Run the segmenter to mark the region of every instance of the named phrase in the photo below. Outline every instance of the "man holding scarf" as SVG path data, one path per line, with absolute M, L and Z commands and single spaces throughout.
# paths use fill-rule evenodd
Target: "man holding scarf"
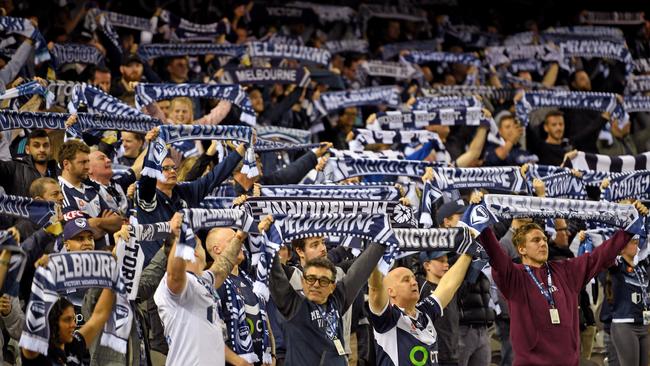
M 522 260 L 522 264 L 515 264 L 500 246 L 492 230 L 487 227 L 478 238 L 489 256 L 494 280 L 508 302 L 510 312 L 512 343 L 515 356 L 513 365 L 546 365 L 562 360 L 568 365 L 578 365 L 580 356 L 580 337 L 578 323 L 578 296 L 580 291 L 591 278 L 611 264 L 617 255 L 629 241 L 633 235 L 621 229 L 592 252 L 571 260 L 548 261 L 548 244 L 543 229 L 534 223 L 529 223 L 518 228 L 513 237 L 513 242 Z M 648 210 L 638 202 L 634 204 L 641 215 L 647 215 Z M 479 193 L 472 197 L 472 203 L 479 203 L 483 196 Z

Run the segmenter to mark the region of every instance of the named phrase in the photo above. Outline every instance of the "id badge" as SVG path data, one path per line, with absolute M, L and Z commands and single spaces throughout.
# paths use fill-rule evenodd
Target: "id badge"
M 346 355 L 346 353 L 341 341 L 337 338 L 333 339 L 334 344 L 339 355 L 344 356 L 342 355 Z
M 650 311 L 648 310 L 644 310 L 642 314 L 643 318 L 643 324 L 646 325 L 650 325 Z
M 551 322 L 553 324 L 560 324 L 560 318 L 558 309 L 554 308 L 549 309 L 549 310 Z

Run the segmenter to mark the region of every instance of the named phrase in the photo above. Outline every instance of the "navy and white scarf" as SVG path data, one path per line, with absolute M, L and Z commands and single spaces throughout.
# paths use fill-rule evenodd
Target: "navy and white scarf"
M 38 267 L 35 274 L 29 303 L 27 307 L 25 324 L 19 345 L 24 348 L 47 356 L 50 337 L 48 316 L 51 309 L 58 299 L 60 294 L 65 294 L 72 290 L 87 288 L 111 288 L 117 295 L 112 314 L 104 327 L 100 342 L 100 345 L 109 347 L 120 353 L 126 353 L 128 340 L 133 319 L 133 313 L 127 300 L 121 275 L 116 262 L 111 253 L 100 251 L 85 251 L 64 253 L 50 254 L 48 263 L 46 267 Z
M 38 29 L 34 27 L 30 20 L 26 18 L 21 18 L 4 16 L 0 16 L 0 32 L 8 33 L 19 34 L 27 38 L 31 38 L 34 42 L 35 53 L 35 62 L 37 65 L 43 62 L 50 60 L 51 56 L 47 48 L 47 42 Z
M 84 22 L 84 27 L 92 32 L 96 32 L 98 30 L 103 33 L 106 37 L 113 45 L 116 49 L 120 49 L 121 45 L 119 38 L 119 36 L 106 16 L 102 15 L 101 10 L 97 8 L 93 8 L 88 10 L 85 17 Z
M 24 218 L 29 220 L 39 227 L 43 227 L 49 224 L 53 224 L 57 223 L 57 217 L 55 209 L 55 203 L 46 201 L 36 200 L 27 197 L 7 195 L 0 195 L 0 214 L 6 215 L 11 217 Z
M 565 161 L 564 166 L 570 168 L 581 170 L 589 170 L 599 172 L 613 173 L 624 172 L 629 172 L 639 170 L 650 170 L 650 152 L 637 155 L 630 155 L 610 156 L 598 154 L 587 153 L 579 151 L 576 156 L 572 159 Z
M 571 173 L 571 169 L 556 166 L 552 166 L 532 164 L 528 164 L 527 179 L 531 180 L 534 178 L 538 178 L 543 180 L 546 176 L 562 173 Z M 599 186 L 604 178 L 609 177 L 610 173 L 608 172 L 600 172 L 592 170 L 582 169 L 577 168 L 582 174 L 581 181 L 588 186 Z
M 552 91 L 532 91 L 525 92 L 522 98 L 516 102 L 515 107 L 517 117 L 525 127 L 529 122 L 529 113 L 538 108 L 549 107 L 603 111 L 607 111 L 615 118 L 620 121 L 628 120 L 623 104 L 619 102 L 614 93 L 589 92 L 580 92 Z
M 344 39 L 346 40 L 333 41 L 329 41 L 325 43 L 324 47 L 328 50 L 333 54 L 336 54 L 346 52 L 364 53 L 368 53 L 369 45 L 367 40 L 361 39 Z
M 340 200 L 357 200 L 380 201 L 397 201 L 401 196 L 399 189 L 394 185 L 338 185 L 330 184 L 328 185 L 283 185 L 277 186 L 269 185 L 262 186 L 260 191 L 261 197 L 288 198 L 299 198 L 317 200 L 321 199 Z
M 440 151 L 445 151 L 445 146 L 437 133 L 426 130 L 414 130 L 380 131 L 365 129 L 354 129 L 355 139 L 349 142 L 350 151 L 362 151 L 367 144 L 397 144 L 399 145 L 424 144 L 428 142 L 433 142 L 435 146 L 433 150 Z
M 248 232 L 253 228 L 253 219 L 247 213 L 242 210 L 236 209 L 209 209 L 194 208 L 190 209 L 182 209 L 183 221 L 181 229 L 181 236 L 176 248 L 175 256 L 194 262 L 194 253 L 196 245 L 194 230 L 205 229 L 209 229 L 217 227 L 232 227 Z
M 362 151 L 356 152 L 349 150 L 338 150 L 333 148 L 329 150 L 331 156 L 339 158 L 366 159 L 395 159 L 400 160 L 405 158 L 404 154 L 401 152 L 393 150 L 385 150 L 376 152 L 374 151 Z
M 54 100 L 55 105 L 65 108 L 67 108 L 71 99 L 73 94 L 74 86 L 81 83 L 80 82 L 60 80 L 47 80 L 48 85 L 47 88 L 50 93 L 54 95 L 55 99 Z
M 178 84 L 169 84 L 139 83 L 136 87 L 135 103 L 138 110 L 145 106 L 150 104 L 155 101 L 177 97 L 204 98 L 211 98 L 228 101 L 240 107 L 241 111 L 241 120 L 253 127 L 256 123 L 256 115 L 248 96 L 240 85 L 227 85 L 193 84 L 186 83 Z
M 570 39 L 602 39 L 621 42 L 625 41 L 624 34 L 620 28 L 600 26 L 588 26 L 585 25 L 581 26 L 552 27 L 542 31 L 541 38 L 544 40 L 560 41 Z
M 251 127 L 238 126 L 204 125 L 163 125 L 159 127 L 159 136 L 150 142 L 148 151 L 144 161 L 142 174 L 163 181 L 165 180 L 162 170 L 162 163 L 167 154 L 167 144 L 190 140 L 223 140 L 238 141 L 249 145 L 244 158 L 244 165 L 241 172 L 251 177 L 257 176 L 259 173 L 256 166 L 254 153 L 252 145 L 253 131 Z
M 228 56 L 238 58 L 242 57 L 247 52 L 247 46 L 243 45 L 222 44 L 208 43 L 157 43 L 153 44 L 144 44 L 139 46 L 137 52 L 138 56 L 144 60 L 148 60 L 163 57 L 213 54 L 217 56 Z
M 285 142 L 299 144 L 307 143 L 311 141 L 311 133 L 305 130 L 297 129 L 275 126 L 257 126 L 256 129 L 258 137 L 271 140 L 279 140 Z
M 386 60 L 390 59 L 399 54 L 403 50 L 416 51 L 424 51 L 439 50 L 442 42 L 438 39 L 431 39 L 429 40 L 423 40 L 404 42 L 386 44 L 382 46 L 382 58 Z
M 626 91 L 626 95 L 635 94 L 642 94 L 650 90 L 650 75 L 635 75 L 628 78 L 625 93 Z
M 617 25 L 633 25 L 642 24 L 645 20 L 645 16 L 643 12 L 610 12 L 588 11 L 582 11 L 579 17 L 581 23 L 594 24 Z
M 492 66 L 500 66 L 498 65 L 513 63 L 514 61 L 531 60 L 550 62 L 562 62 L 563 60 L 562 50 L 552 45 L 514 45 L 512 46 L 508 46 L 490 47 L 485 49 L 485 54 L 487 62 Z
M 294 144 L 290 144 L 284 143 L 263 139 L 258 138 L 255 145 L 254 150 L 259 153 L 268 152 L 280 152 L 301 151 L 308 150 L 321 147 L 320 143 Z
M 310 24 L 317 21 L 316 14 L 310 9 L 305 7 L 283 6 L 272 6 L 271 4 L 264 6 L 265 15 L 273 21 L 278 21 L 283 23 L 300 21 L 306 24 Z M 261 18 L 259 21 L 263 21 Z M 263 19 L 267 21 L 269 19 Z
M 406 63 L 395 62 L 376 60 L 362 61 L 359 66 L 359 71 L 363 73 L 365 76 L 382 77 L 389 77 L 398 80 L 405 80 L 413 78 L 418 74 L 418 70 L 410 64 Z
M 112 25 L 116 27 L 125 28 L 143 31 L 151 31 L 151 22 L 149 18 L 140 17 L 124 14 L 108 11 L 102 11 L 102 13 L 108 20 Z
M 300 1 L 294 1 L 287 4 L 288 5 L 294 7 L 311 9 L 318 17 L 321 23 L 334 22 L 342 22 L 349 23 L 356 20 L 356 11 L 352 8 L 347 6 L 331 5 Z
M 322 93 L 320 100 L 326 111 L 330 112 L 350 107 L 355 107 L 369 105 L 385 104 L 389 106 L 397 107 L 400 103 L 400 97 L 398 88 L 394 86 L 381 86 L 377 87 L 371 87 L 352 90 L 329 92 Z
M 565 198 L 583 200 L 587 198 L 586 186 L 582 178 L 575 176 L 571 171 L 560 171 L 560 172 L 540 178 L 545 184 L 545 197 L 554 198 Z M 527 179 L 531 192 L 533 192 L 533 178 L 529 171 L 527 171 Z
M 19 297 L 20 283 L 26 262 L 26 253 L 15 241 L 12 235 L 7 230 L 2 230 L 0 233 L 0 251 L 7 250 L 11 253 L 9 263 L 2 288 L 2 293 L 14 297 Z
M 51 108 L 50 107 L 54 101 L 55 95 L 36 81 L 29 81 L 31 82 L 24 83 L 14 88 L 8 89 L 1 93 L 0 94 L 0 100 L 6 100 L 16 98 L 21 96 L 28 95 L 39 94 L 45 99 L 47 108 Z
M 488 194 L 483 197 L 483 203 L 470 205 L 464 214 L 462 221 L 482 233 L 484 228 L 500 219 L 531 218 L 555 218 L 574 219 L 597 222 L 621 228 L 635 234 L 643 232 L 643 218 L 632 204 L 619 204 L 602 201 L 592 201 L 534 197 Z
M 251 328 L 247 322 L 244 299 L 238 295 L 238 290 L 229 275 L 225 280 L 223 284 L 226 293 L 225 304 L 228 311 L 228 315 L 224 320 L 229 330 L 233 347 L 233 351 L 240 357 L 244 358 L 249 363 L 261 362 L 265 364 L 272 364 L 270 336 L 267 324 L 267 319 L 266 300 L 262 297 L 256 294 L 260 313 L 262 326 L 262 347 L 263 353 L 262 360 L 254 353 L 251 335 Z M 239 277 L 251 288 L 255 285 L 245 271 L 239 270 Z
M 151 23 L 153 27 L 159 29 L 165 34 L 165 38 L 174 41 L 183 41 L 198 40 L 209 41 L 214 40 L 217 36 L 230 33 L 231 29 L 229 22 L 223 20 L 215 23 L 205 24 L 201 24 L 193 23 L 174 14 L 167 10 L 162 10 L 159 15 L 152 18 Z
M 207 196 L 200 202 L 200 208 L 211 209 L 228 209 L 232 208 L 232 201 L 237 197 L 231 196 Z
M 601 194 L 601 199 L 609 201 L 616 202 L 625 199 L 637 199 L 641 197 L 647 197 L 650 193 L 650 171 L 646 170 L 642 170 L 624 173 L 617 173 L 610 175 L 608 187 L 603 190 Z
M 282 84 L 295 84 L 300 87 L 306 87 L 310 81 L 310 74 L 308 68 L 238 68 L 236 69 L 225 69 L 220 81 L 227 84 L 243 84 L 266 85 L 272 85 L 277 83 Z
M 326 180 L 334 182 L 357 176 L 380 175 L 399 176 L 417 178 L 421 177 L 424 173 L 426 168 L 439 166 L 439 164 L 431 162 L 421 161 L 386 159 L 357 159 L 349 157 L 342 158 L 330 157 L 324 169 L 324 175 Z
M 625 96 L 624 102 L 624 106 L 625 110 L 629 113 L 650 111 L 650 96 L 634 95 L 636 96 Z
M 419 51 L 415 50 L 410 52 L 403 58 L 408 62 L 420 64 L 431 62 L 446 63 L 448 64 L 455 63 L 478 67 L 481 63 L 477 56 L 471 53 L 454 53 L 448 52 L 426 51 Z
M 118 264 L 118 268 L 122 276 L 128 300 L 136 300 L 141 276 L 145 261 L 144 254 L 140 247 L 142 241 L 164 240 L 169 237 L 171 230 L 169 222 L 161 222 L 153 224 L 140 225 L 134 215 L 129 218 L 129 240 L 125 241 L 121 239 L 116 244 L 116 259 Z
M 86 105 L 89 114 L 108 114 L 118 116 L 148 117 L 143 113 L 112 96 L 93 86 L 84 83 L 74 84 L 68 108 L 70 113 L 75 113 L 78 109 L 80 105 Z
M 420 89 L 425 97 L 452 96 L 458 97 L 465 96 L 473 96 L 478 95 L 484 98 L 492 100 L 507 99 L 512 99 L 514 96 L 517 90 L 513 88 L 497 88 L 492 86 L 482 85 L 442 85 L 429 88 Z
M 310 47 L 291 45 L 277 44 L 265 42 L 251 42 L 248 46 L 248 53 L 250 57 L 263 57 L 275 59 L 290 59 L 327 66 L 331 58 L 331 54 L 328 50 Z
M 51 52 L 53 57 L 53 62 L 56 67 L 70 63 L 80 63 L 92 65 L 98 65 L 103 63 L 104 57 L 96 47 L 83 44 L 55 44 Z
M 368 20 L 374 17 L 388 19 L 396 19 L 414 22 L 421 22 L 426 23 L 428 22 L 425 10 L 416 8 L 412 6 L 397 6 L 374 4 L 361 4 L 358 9 L 358 13 L 362 27 L 361 29 L 364 34 L 367 28 Z
M 465 97 L 445 96 L 425 97 L 417 97 L 413 107 L 414 110 L 432 110 L 442 108 L 465 107 L 481 107 L 482 103 L 473 95 Z
M 587 39 L 585 40 L 569 40 L 562 42 L 559 44 L 565 57 L 570 58 L 575 57 L 598 58 L 612 59 L 626 64 L 626 74 L 631 74 L 634 67 L 632 57 L 625 43 L 621 42 L 616 42 L 604 40 L 595 40 Z
M 642 74 L 650 72 L 650 58 L 644 58 L 640 59 L 635 59 L 633 60 L 634 66 L 634 71 Z

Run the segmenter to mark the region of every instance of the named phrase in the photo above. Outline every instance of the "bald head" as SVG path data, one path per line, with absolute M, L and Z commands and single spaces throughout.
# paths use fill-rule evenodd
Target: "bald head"
M 206 248 L 209 254 L 213 259 L 215 258 L 227 249 L 231 241 L 232 241 L 236 234 L 235 230 L 228 228 L 215 228 L 210 230 L 206 238 Z M 237 263 L 235 264 L 240 264 L 244 258 L 243 254 L 243 250 L 241 250 L 237 258 Z
M 108 184 L 108 182 L 111 178 L 113 174 L 111 161 L 106 154 L 98 150 L 94 150 L 89 155 L 89 177 L 103 184 Z
M 409 307 L 416 303 L 419 299 L 419 293 L 418 284 L 414 274 L 410 269 L 403 267 L 397 267 L 389 272 L 384 279 L 384 286 L 392 303 L 400 307 L 405 308 Z

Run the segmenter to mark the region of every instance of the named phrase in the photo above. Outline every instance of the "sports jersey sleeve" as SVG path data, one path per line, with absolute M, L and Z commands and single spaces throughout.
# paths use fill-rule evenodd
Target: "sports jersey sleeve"
M 393 305 L 387 302 L 385 308 L 379 314 L 375 314 L 372 310 L 368 311 L 368 318 L 374 330 L 379 333 L 383 333 L 387 332 L 396 326 L 401 314 L 400 310 Z
M 439 317 L 443 316 L 443 309 L 440 303 L 440 301 L 435 295 L 431 294 L 430 296 L 426 296 L 415 306 L 418 310 L 428 315 L 431 319 L 433 321 Z
M 142 175 L 138 181 L 136 187 L 135 197 L 135 201 L 139 208 L 147 212 L 153 212 L 157 208 L 156 191 L 156 179 Z

